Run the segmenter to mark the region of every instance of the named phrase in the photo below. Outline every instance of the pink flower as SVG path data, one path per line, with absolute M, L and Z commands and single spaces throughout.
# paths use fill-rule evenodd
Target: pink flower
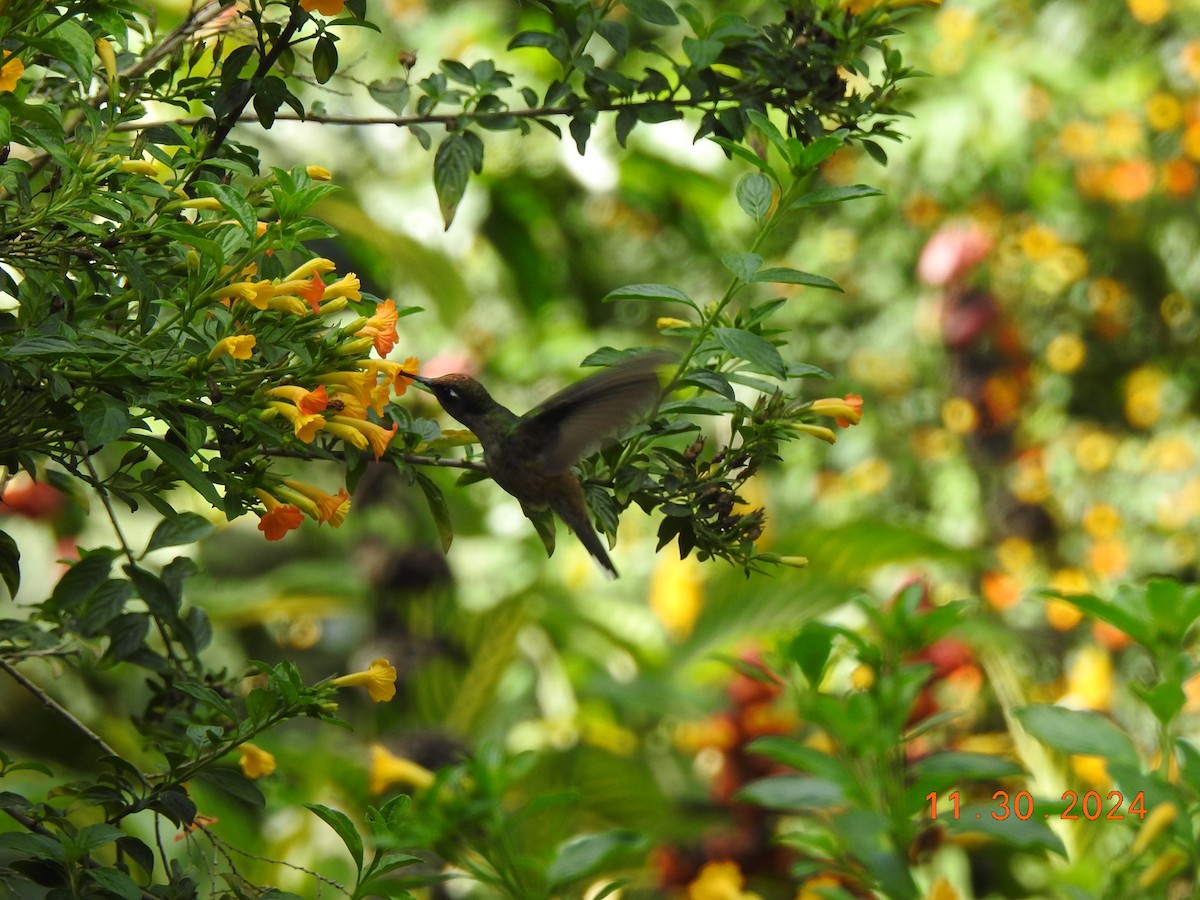
M 974 266 L 986 258 L 992 247 L 992 239 L 983 228 L 975 224 L 952 224 L 943 228 L 931 237 L 922 250 L 917 265 L 917 273 L 922 282 L 934 286 L 943 286 L 960 279 Z

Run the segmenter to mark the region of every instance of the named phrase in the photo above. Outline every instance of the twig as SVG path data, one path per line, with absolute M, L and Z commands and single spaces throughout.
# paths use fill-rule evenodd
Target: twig
M 0 666 L 5 672 L 49 709 L 63 719 L 107 756 L 120 757 L 119 753 L 100 736 L 36 684 L 28 679 L 5 659 L 0 658 Z M 139 776 L 145 784 L 144 776 L 139 772 Z

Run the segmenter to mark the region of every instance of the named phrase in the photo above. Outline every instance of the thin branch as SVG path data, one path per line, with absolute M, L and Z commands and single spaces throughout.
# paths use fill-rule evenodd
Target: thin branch
M 119 753 L 100 736 L 36 684 L 31 681 L 5 659 L 0 657 L 0 666 L 5 672 L 49 709 L 65 721 L 107 756 L 120 757 Z M 146 779 L 142 778 L 144 784 Z

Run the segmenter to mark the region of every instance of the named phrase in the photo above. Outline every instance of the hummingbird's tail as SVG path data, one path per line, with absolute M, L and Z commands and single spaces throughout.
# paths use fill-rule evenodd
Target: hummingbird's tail
M 608 554 L 600 537 L 589 520 L 580 490 L 577 504 L 567 500 L 551 503 L 554 510 L 571 529 L 590 554 L 600 565 L 609 579 L 619 578 L 618 573 Z

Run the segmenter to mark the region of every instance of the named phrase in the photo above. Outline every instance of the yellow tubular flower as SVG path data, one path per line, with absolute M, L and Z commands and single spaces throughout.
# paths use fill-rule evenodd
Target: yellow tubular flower
M 327 430 L 333 430 L 333 426 L 341 426 L 358 432 L 371 447 L 373 453 L 377 461 L 381 457 L 398 431 L 398 426 L 394 422 L 390 430 L 370 421 L 335 415 L 329 418 L 331 425 L 327 426 Z M 355 446 L 359 446 L 356 442 L 351 441 Z
M 316 257 L 304 263 L 284 278 L 282 282 L 290 282 L 294 281 L 307 283 L 313 274 L 333 271 L 336 267 L 335 263 L 323 257 Z
M 0 66 L 0 92 L 11 92 L 15 90 L 17 83 L 24 73 L 25 67 L 21 59 L 10 54 Z
M 95 47 L 97 55 L 100 59 L 107 75 L 107 78 L 110 84 L 116 80 L 118 75 L 118 71 L 114 49 L 109 41 L 103 37 L 95 40 Z
M 375 702 L 385 702 L 392 699 L 396 692 L 395 683 L 397 675 L 395 667 L 391 665 L 387 659 L 380 658 L 371 662 L 366 670 L 345 675 L 332 679 L 330 683 L 337 687 L 360 686 L 365 687 L 371 699 Z
M 837 439 L 836 433 L 824 426 L 813 425 L 806 423 L 792 423 L 791 428 L 800 433 L 812 436 L 831 444 L 836 443 Z
M 356 449 L 363 450 L 368 447 L 368 439 L 364 433 L 345 424 L 345 422 L 337 423 L 326 423 L 325 430 Z
M 372 795 L 380 795 L 394 785 L 405 785 L 423 789 L 431 786 L 435 779 L 432 772 L 416 763 L 393 754 L 381 744 L 376 743 L 371 746 L 371 760 L 369 770 L 369 790 Z
M 322 415 L 305 413 L 290 403 L 279 401 L 271 401 L 268 406 L 284 417 L 292 424 L 296 437 L 305 443 L 311 443 L 317 433 L 326 427 L 326 421 Z
M 225 338 L 218 342 L 210 352 L 208 357 L 210 361 L 226 355 L 239 360 L 248 360 L 256 344 L 256 338 L 252 335 L 233 335 Z
M 294 296 L 285 295 L 271 297 L 266 304 L 266 308 L 274 310 L 286 312 L 299 317 L 307 315 L 310 310 L 299 298 Z
M 306 167 L 306 172 L 309 177 L 316 181 L 330 181 L 332 177 L 329 170 L 319 165 L 310 165 Z
M 343 523 L 350 506 L 350 495 L 341 487 L 336 495 L 332 495 L 312 485 L 291 479 L 284 479 L 283 482 L 286 487 L 316 504 L 318 511 L 317 520 L 322 523 L 329 522 L 334 527 L 338 527 Z
M 324 294 L 324 299 L 346 298 L 350 300 L 358 301 L 362 299 L 360 288 L 360 281 L 356 273 L 349 273 L 340 279 L 326 286 Z
M 846 420 L 856 425 L 861 419 L 862 415 L 861 407 L 856 408 L 842 398 L 823 398 L 811 402 L 810 411 L 819 415 L 829 416 Z
M 1168 802 L 1157 805 L 1146 818 L 1139 830 L 1138 834 L 1128 852 L 1128 858 L 1133 859 L 1144 853 L 1155 840 L 1160 835 L 1174 822 L 1178 814 L 1178 809 L 1175 804 Z
M 237 748 L 241 756 L 239 764 L 243 773 L 247 778 L 254 779 L 272 774 L 276 768 L 276 759 L 271 753 L 262 749 L 251 743 L 244 743 Z

